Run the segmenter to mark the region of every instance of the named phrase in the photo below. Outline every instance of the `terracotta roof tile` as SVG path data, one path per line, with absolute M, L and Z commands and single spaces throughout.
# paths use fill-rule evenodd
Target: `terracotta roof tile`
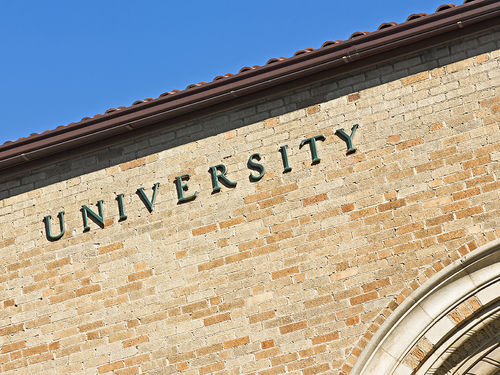
M 269 59 L 266 63 L 266 65 L 269 65 L 273 63 L 281 61 L 287 59 L 286 57 L 282 57 L 278 58 L 273 58 Z
M 437 12 L 438 12 L 451 8 L 456 7 L 456 5 L 454 4 L 445 4 L 440 6 L 439 6 L 436 11 Z
M 394 22 L 386 22 L 388 23 L 383 23 L 379 26 L 377 30 L 380 30 L 388 28 L 394 26 L 398 25 L 398 23 Z
M 296 51 L 293 56 L 296 56 L 304 54 L 311 52 L 315 50 L 314 48 L 307 48 L 305 49 Z
M 219 75 L 214 78 L 213 81 L 215 81 L 226 78 L 233 76 L 235 74 L 228 73 L 224 75 Z M 174 91 L 176 91 L 175 89 Z
M 112 116 L 121 111 L 132 107 L 144 105 L 145 103 L 159 100 L 160 98 L 171 97 L 184 93 L 189 90 L 207 85 L 207 81 L 188 85 L 184 90 L 174 90 L 162 93 L 158 98 L 149 98 L 134 101 L 130 107 L 123 106 L 106 110 L 104 114 L 97 114 L 93 116 L 82 118 L 80 122 L 72 123 L 60 126 L 53 130 L 48 130 L 41 133 L 34 133 L 27 137 L 20 138 L 16 141 L 7 141 L 0 147 L 14 143 L 24 141 L 33 138 L 37 138 L 60 129 L 82 124 L 87 121 L 103 117 Z M 326 41 L 319 49 L 309 48 L 296 51 L 291 58 L 283 57 L 269 59 L 264 66 L 246 66 L 240 69 L 236 75 L 243 75 L 251 71 L 262 69 L 269 65 L 284 62 L 294 57 L 304 55 L 309 53 L 341 44 L 346 43 L 354 39 L 362 38 L 374 32 L 384 32 L 384 30 L 399 25 L 394 22 L 387 22 L 381 24 L 376 31 L 372 32 L 355 32 L 345 41 L 338 40 L 332 41 Z M 222 75 L 218 75 L 209 83 L 222 81 L 235 76 L 234 74 L 229 73 Z M 404 23 L 411 22 L 417 19 L 428 16 L 426 13 L 411 14 Z M 454 4 L 445 4 L 438 7 L 435 13 L 444 11 L 457 6 Z M 464 0 L 464 4 L 481 0 Z
M 348 38 L 351 39 L 355 38 L 369 34 L 369 32 L 355 32 Z
M 322 48 L 332 45 L 337 44 L 343 42 L 340 40 L 336 40 L 334 41 L 327 41 L 322 44 L 321 48 Z
M 239 73 L 242 73 L 247 71 L 254 70 L 255 68 L 255 66 L 253 67 L 246 66 L 242 68 L 239 71 Z
M 419 13 L 417 14 L 413 14 L 408 17 L 406 21 L 407 22 L 423 17 L 428 15 L 425 13 Z

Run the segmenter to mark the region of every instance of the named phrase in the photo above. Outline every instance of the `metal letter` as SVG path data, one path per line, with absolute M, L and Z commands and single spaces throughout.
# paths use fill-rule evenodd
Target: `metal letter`
M 320 162 L 320 159 L 317 154 L 316 141 L 317 140 L 323 141 L 326 139 L 324 135 L 320 133 L 320 135 L 309 138 L 302 140 L 299 149 L 303 147 L 305 144 L 309 143 L 311 152 L 312 160 L 312 164 L 316 164 Z
M 103 209 L 102 205 L 103 201 L 99 200 L 97 203 L 99 214 L 97 214 L 93 211 L 87 206 L 83 205 L 81 210 L 82 212 L 84 227 L 84 231 L 88 231 L 90 230 L 90 226 L 88 224 L 88 216 L 86 215 L 90 215 L 93 220 L 102 228 L 104 228 L 104 222 Z
M 210 167 L 209 172 L 211 175 L 213 191 L 212 193 L 220 192 L 221 188 L 218 183 L 219 181 L 224 185 L 227 187 L 235 187 L 238 183 L 230 181 L 225 175 L 226 173 L 226 167 L 222 164 L 218 164 L 220 165 Z M 218 175 L 217 172 L 221 172 Z
M 178 198 L 178 204 L 179 204 L 190 201 L 195 199 L 197 195 L 197 192 L 189 196 L 185 197 L 183 192 L 188 190 L 188 185 L 187 183 L 183 184 L 182 181 L 188 181 L 191 175 L 187 174 L 183 174 L 185 175 L 175 177 L 175 181 Z
M 284 168 L 283 173 L 286 173 L 291 171 L 292 169 L 289 165 L 288 157 L 287 152 L 288 145 L 283 145 L 285 146 L 281 146 L 279 150 L 281 154 Z
M 251 182 L 255 182 L 259 181 L 263 177 L 265 173 L 265 169 L 263 165 L 255 162 L 252 160 L 254 159 L 258 161 L 262 160 L 261 159 L 261 155 L 259 153 L 255 153 L 250 156 L 247 163 L 247 167 L 252 170 L 260 173 L 256 176 L 252 174 L 249 175 L 249 179 Z
M 352 139 L 359 125 L 355 124 L 352 128 L 351 131 L 351 135 L 349 135 L 345 133 L 343 128 L 336 130 L 335 135 L 339 136 L 340 138 L 346 142 L 348 150 L 347 151 L 347 155 L 356 151 L 356 148 L 353 148 Z
M 65 232 L 64 215 L 64 211 L 58 213 L 60 232 L 58 235 L 52 235 L 51 230 L 51 223 L 50 225 L 51 216 L 49 215 L 44 217 L 45 228 L 46 232 L 47 239 L 50 241 L 56 241 L 60 239 L 64 234 Z
M 119 194 L 116 196 L 116 200 L 118 201 L 119 212 L 120 218 L 119 216 L 119 221 L 122 221 L 127 219 L 127 215 L 125 214 L 124 207 L 123 198 L 124 194 Z
M 142 201 L 145 205 L 150 213 L 153 211 L 153 207 L 155 202 L 157 190 L 159 185 L 159 183 L 155 183 L 153 187 L 153 193 L 151 201 L 148 198 L 145 193 L 143 188 L 138 188 L 137 193 Z

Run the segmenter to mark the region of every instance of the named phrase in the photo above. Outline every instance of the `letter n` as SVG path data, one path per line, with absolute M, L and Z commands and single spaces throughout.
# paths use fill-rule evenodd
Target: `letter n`
M 102 206 L 103 202 L 104 201 L 100 200 L 97 202 L 98 210 L 99 214 L 98 214 L 91 210 L 88 206 L 84 205 L 82 206 L 81 210 L 83 219 L 84 227 L 84 231 L 89 231 L 90 227 L 88 223 L 88 216 L 90 216 L 92 220 L 102 228 L 104 228 L 105 223 L 104 222 L 103 208 Z

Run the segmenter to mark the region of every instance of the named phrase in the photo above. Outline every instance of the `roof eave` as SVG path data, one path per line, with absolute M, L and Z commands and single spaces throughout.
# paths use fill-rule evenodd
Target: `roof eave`
M 287 86 L 294 82 L 298 85 L 305 77 L 317 75 L 328 71 L 341 74 L 366 66 L 434 46 L 497 26 L 500 18 L 500 3 L 495 0 L 485 0 L 473 2 L 365 35 L 268 65 L 218 81 L 186 90 L 179 95 L 168 96 L 83 122 L 0 146 L 0 170 L 4 170 L 27 163 L 45 158 L 123 134 L 135 135 L 139 129 L 185 115 L 203 110 L 205 116 L 208 106 L 220 110 L 221 106 L 233 107 L 244 98 L 249 98 L 256 93 Z

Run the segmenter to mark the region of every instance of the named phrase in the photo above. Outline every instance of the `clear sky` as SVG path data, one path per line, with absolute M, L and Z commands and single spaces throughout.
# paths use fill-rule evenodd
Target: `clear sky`
M 382 22 L 404 22 L 411 13 L 433 13 L 445 0 L 359 0 L 351 1 L 329 0 L 255 0 L 251 1 L 193 0 L 174 1 L 160 0 L 137 1 L 127 0 L 44 1 L 34 0 L 16 1 L 0 0 L 0 144 L 72 122 L 78 122 L 81 118 L 105 112 L 108 108 L 131 105 L 135 100 L 159 96 L 162 92 L 185 88 L 188 84 L 211 80 L 219 74 L 237 73 L 242 66 L 263 65 L 272 57 L 291 57 L 295 51 L 309 47 L 318 48 L 327 40 L 346 40 L 354 31 L 375 31 Z

